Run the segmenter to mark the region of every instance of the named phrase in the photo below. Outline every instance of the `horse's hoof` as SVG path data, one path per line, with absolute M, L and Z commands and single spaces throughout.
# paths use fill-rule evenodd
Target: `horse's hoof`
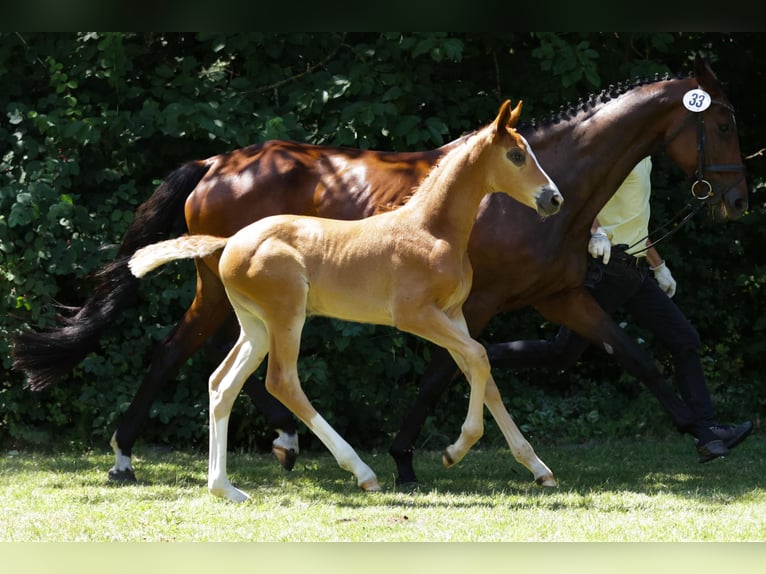
M 272 453 L 281 465 L 286 471 L 291 471 L 294 467 L 297 457 L 297 452 L 291 448 L 288 449 L 277 445 L 272 445 Z
M 109 480 L 117 482 L 126 483 L 133 483 L 137 482 L 133 469 L 129 468 L 125 469 L 117 469 L 113 468 L 108 471 L 108 476 Z
M 452 457 L 447 449 L 445 449 L 444 453 L 443 451 L 442 461 L 445 468 L 449 468 L 455 464 L 456 462 Z
M 242 503 L 247 501 L 251 498 L 246 493 L 236 488 L 229 483 L 222 486 L 208 485 L 208 490 L 210 494 L 216 497 L 228 500 L 229 501 L 237 503 Z
M 364 491 L 371 492 L 377 492 L 382 490 L 377 478 L 372 478 L 367 480 L 363 482 L 359 485 Z
M 545 475 L 547 476 L 542 476 L 535 479 L 536 484 L 540 486 L 554 488 L 559 486 L 555 478 L 551 475 Z
M 420 486 L 417 480 L 409 481 L 399 481 L 397 478 L 396 485 L 396 490 L 403 492 L 415 492 L 419 490 Z

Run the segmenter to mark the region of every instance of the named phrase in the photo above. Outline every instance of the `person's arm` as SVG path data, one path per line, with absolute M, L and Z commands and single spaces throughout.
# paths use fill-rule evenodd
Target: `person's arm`
M 673 297 L 676 291 L 677 282 L 673 277 L 665 262 L 660 255 L 656 248 L 650 244 L 649 240 L 647 240 L 647 245 L 650 245 L 646 253 L 646 259 L 654 276 L 662 290 L 667 293 L 669 297 Z
M 659 267 L 663 262 L 663 260 L 656 248 L 650 245 L 646 253 L 646 259 L 651 268 Z M 649 244 L 648 240 L 646 244 Z

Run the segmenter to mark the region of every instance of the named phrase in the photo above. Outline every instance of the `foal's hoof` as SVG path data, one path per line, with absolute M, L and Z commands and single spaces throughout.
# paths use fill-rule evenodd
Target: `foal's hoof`
M 219 487 L 209 486 L 208 491 L 214 496 L 236 503 L 244 503 L 250 499 L 249 495 L 229 484 Z
M 377 492 L 382 490 L 377 478 L 372 478 L 363 482 L 359 485 L 364 491 L 371 492 Z
M 133 483 L 137 482 L 133 469 L 129 468 L 125 469 L 117 469 L 113 468 L 108 471 L 108 479 L 112 481 L 126 483 Z
M 272 453 L 286 471 L 291 471 L 294 467 L 297 457 L 296 449 L 282 447 L 278 445 L 272 445 Z
M 546 476 L 537 477 L 535 480 L 536 484 L 540 486 L 554 488 L 559 486 L 555 478 L 551 475 L 544 475 Z

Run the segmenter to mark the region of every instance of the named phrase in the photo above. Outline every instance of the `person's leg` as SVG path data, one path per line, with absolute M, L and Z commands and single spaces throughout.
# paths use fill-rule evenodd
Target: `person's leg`
M 672 354 L 679 393 L 696 416 L 696 421 L 692 433 L 698 438 L 700 445 L 701 463 L 716 457 L 704 452 L 704 446 L 711 441 L 721 440 L 728 449 L 737 446 L 749 435 L 753 427 L 750 421 L 735 426 L 718 424 L 714 407 L 704 374 L 699 353 L 701 343 L 697 330 L 678 307 L 649 275 L 647 270 L 647 275 L 640 288 L 625 305 L 626 310 L 635 318 L 636 324 L 652 332 L 659 342 L 667 346 Z
M 647 276 L 641 287 L 624 307 L 635 318 L 636 324 L 652 332 L 659 342 L 667 347 L 672 354 L 679 393 L 696 415 L 699 422 L 711 425 L 716 424 L 716 414 L 709 391 L 707 387 L 699 353 L 701 342 L 696 329 L 671 298 L 667 296 L 653 279 Z

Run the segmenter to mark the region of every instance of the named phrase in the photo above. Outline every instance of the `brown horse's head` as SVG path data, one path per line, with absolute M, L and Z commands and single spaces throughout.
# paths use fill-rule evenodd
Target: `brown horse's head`
M 490 127 L 494 143 L 498 146 L 503 156 L 495 165 L 500 166 L 491 177 L 491 182 L 495 191 L 501 191 L 513 196 L 515 182 L 520 174 L 528 179 L 536 177 L 537 189 L 533 199 L 534 207 L 540 215 L 545 216 L 553 215 L 559 211 L 563 202 L 563 198 L 557 187 L 540 165 L 527 140 L 516 131 L 515 127 L 519 120 L 521 113 L 522 105 L 521 101 L 512 109 L 510 100 L 506 100 L 500 107 L 497 117 Z
M 667 141 L 666 148 L 668 155 L 692 178 L 691 193 L 700 201 L 705 201 L 710 205 L 715 216 L 725 220 L 735 220 L 742 216 L 748 206 L 748 193 L 733 108 L 714 73 L 706 62 L 698 56 L 695 61 L 694 72 L 697 88 L 683 95 L 684 116 L 675 129 L 674 135 Z

